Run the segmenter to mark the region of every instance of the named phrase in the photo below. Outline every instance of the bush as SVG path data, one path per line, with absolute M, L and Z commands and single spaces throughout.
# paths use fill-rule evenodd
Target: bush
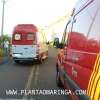
M 1 58 L 4 54 L 4 51 L 1 47 L 0 49 L 0 56 Z

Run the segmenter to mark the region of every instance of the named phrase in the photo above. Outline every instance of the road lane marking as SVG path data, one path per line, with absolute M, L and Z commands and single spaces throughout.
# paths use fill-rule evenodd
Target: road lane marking
M 33 76 L 34 78 L 34 74 L 36 67 L 37 66 L 33 66 L 33 67 L 28 78 L 28 80 L 25 86 L 25 89 L 23 90 L 27 90 L 31 88 L 30 87 L 32 82 Z M 23 99 L 27 99 L 27 95 L 24 94 Z
M 34 89 L 36 87 L 38 79 L 39 71 L 39 65 L 35 65 L 35 67 L 34 65 L 31 71 L 27 82 L 25 86 L 25 89 L 23 90 L 30 90 L 31 89 L 31 85 Z M 24 93 L 23 99 L 28 100 L 28 95 L 25 95 Z M 32 96 L 30 97 L 31 99 L 29 100 L 34 100 Z M 32 84 L 33 82 L 33 86 Z M 33 81 L 33 79 L 34 79 L 34 80 Z
M 34 83 L 33 84 L 33 88 L 36 87 L 38 79 L 39 71 L 39 65 L 37 65 L 37 68 L 35 74 Z
M 36 66 L 33 66 L 33 67 L 29 76 L 25 89 L 30 89 L 30 85 L 31 85 L 34 74 L 34 72 L 36 68 Z
M 36 72 L 35 73 L 34 82 L 32 88 L 35 88 L 37 85 L 39 73 L 39 65 L 37 65 Z M 33 96 L 32 95 L 30 100 L 34 100 Z

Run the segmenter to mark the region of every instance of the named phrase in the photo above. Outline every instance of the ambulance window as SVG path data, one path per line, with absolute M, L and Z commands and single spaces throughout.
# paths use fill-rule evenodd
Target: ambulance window
M 21 34 L 16 33 L 14 36 L 14 40 L 21 40 Z
M 27 35 L 27 40 L 34 40 L 35 38 L 34 37 L 34 33 L 30 33 L 28 34 Z
M 100 6 L 98 11 L 98 8 L 97 10 L 97 14 L 94 21 L 91 29 L 88 37 L 89 39 L 93 39 L 99 41 L 100 41 Z

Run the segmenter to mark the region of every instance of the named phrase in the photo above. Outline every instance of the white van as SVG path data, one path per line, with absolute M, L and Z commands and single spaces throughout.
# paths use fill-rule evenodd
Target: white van
M 42 60 L 47 58 L 48 56 L 48 46 L 46 45 L 46 41 L 44 39 L 42 33 L 39 33 L 37 27 L 35 25 L 31 24 L 20 24 L 16 26 L 13 31 L 12 42 L 12 56 L 15 62 L 18 63 L 19 61 L 32 60 L 30 61 L 35 60 L 37 60 L 41 62 Z

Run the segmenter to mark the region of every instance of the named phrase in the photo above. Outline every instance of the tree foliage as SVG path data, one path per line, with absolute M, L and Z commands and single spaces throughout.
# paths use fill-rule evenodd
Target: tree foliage
M 7 35 L 2 35 L 4 36 L 0 37 L 0 47 L 4 42 L 5 41 L 10 41 L 11 39 L 12 38 Z
M 4 36 L 0 37 L 0 57 L 4 56 L 5 52 L 4 47 L 3 49 L 4 45 L 3 47 L 5 41 L 9 41 L 9 43 L 11 39 L 12 38 L 7 35 L 2 35 Z

